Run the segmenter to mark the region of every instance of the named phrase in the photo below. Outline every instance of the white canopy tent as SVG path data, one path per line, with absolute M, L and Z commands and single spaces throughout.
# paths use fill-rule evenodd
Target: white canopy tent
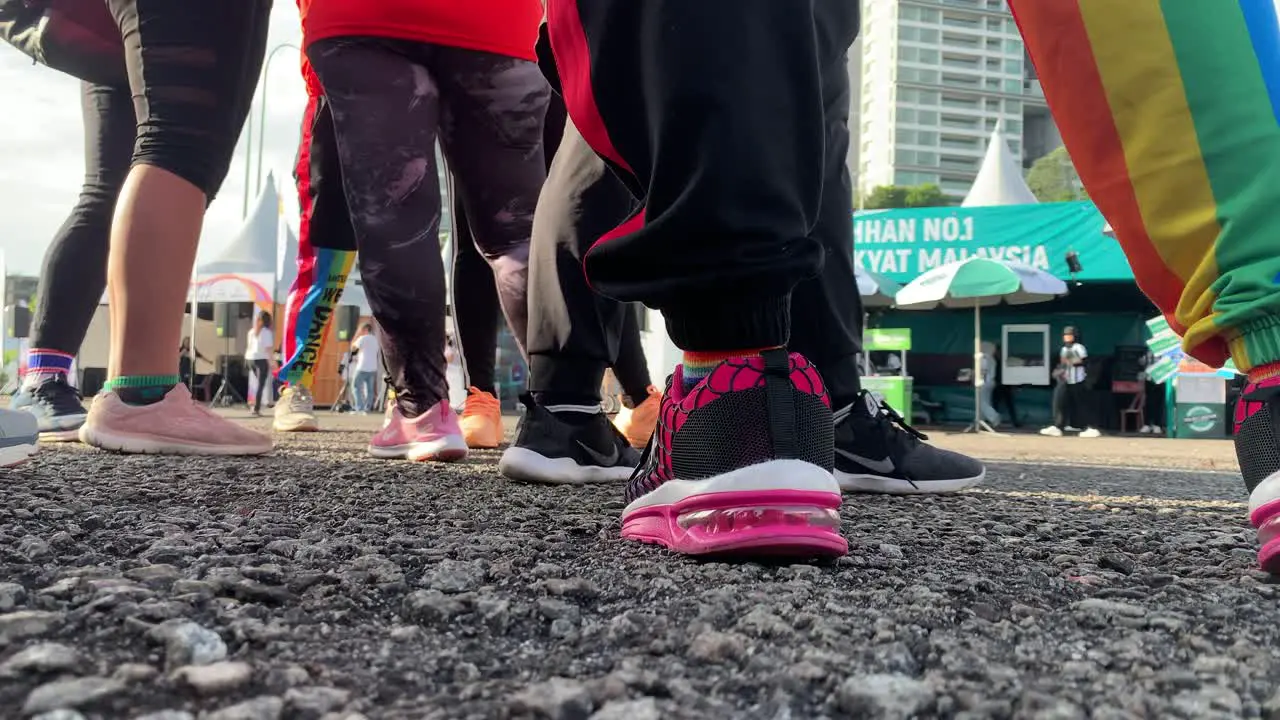
M 988 142 L 987 151 L 977 176 L 968 194 L 962 204 L 963 207 L 980 207 L 1039 203 L 1026 182 L 1020 166 L 1003 137 L 1003 121 L 999 121 Z

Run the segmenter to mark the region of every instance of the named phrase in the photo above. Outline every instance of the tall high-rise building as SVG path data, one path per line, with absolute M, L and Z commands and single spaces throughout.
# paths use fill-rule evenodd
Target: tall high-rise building
M 948 195 L 962 199 L 976 175 L 993 129 L 1002 120 L 1006 143 L 1025 168 L 1061 144 L 1041 89 L 1005 0 L 870 0 L 863 3 L 862 33 L 856 51 L 860 66 L 855 113 L 857 121 L 855 161 L 858 192 L 865 196 L 876 186 L 936 183 Z

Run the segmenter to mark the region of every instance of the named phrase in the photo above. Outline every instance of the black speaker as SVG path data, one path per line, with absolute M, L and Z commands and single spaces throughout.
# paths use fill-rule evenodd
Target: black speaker
M 340 341 L 350 341 L 355 335 L 359 327 L 361 315 L 359 306 L 343 305 L 336 309 L 335 316 L 337 336 Z
M 15 338 L 27 338 L 30 332 L 31 312 L 27 306 L 11 305 L 6 308 L 5 313 L 6 314 L 5 321 L 9 336 Z
M 236 304 L 230 303 L 214 303 L 214 318 L 215 330 L 217 337 L 223 338 L 232 336 L 234 332 L 234 328 L 237 312 Z

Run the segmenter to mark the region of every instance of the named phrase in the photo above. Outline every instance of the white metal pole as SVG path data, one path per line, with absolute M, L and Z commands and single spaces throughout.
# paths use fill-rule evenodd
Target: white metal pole
M 981 432 L 983 420 L 982 421 L 980 399 L 981 387 L 984 382 L 981 371 L 982 361 L 981 348 L 980 300 L 975 298 L 974 307 L 974 400 L 975 403 L 973 428 L 975 432 Z

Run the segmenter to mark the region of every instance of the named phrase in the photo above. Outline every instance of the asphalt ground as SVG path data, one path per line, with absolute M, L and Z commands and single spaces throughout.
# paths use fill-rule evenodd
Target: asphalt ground
M 1254 568 L 1255 545 L 1229 443 L 1149 439 L 938 436 L 939 443 L 993 459 L 984 487 L 949 497 L 849 497 L 842 514 L 852 553 L 834 564 L 785 566 L 699 562 L 619 540 L 620 487 L 532 487 L 506 482 L 496 471 L 497 452 L 480 452 L 456 465 L 377 461 L 363 451 L 378 418 L 322 415 L 327 431 L 280 438 L 276 454 L 255 460 L 112 456 L 77 446 L 49 446 L 29 464 L 0 474 L 0 717 L 91 718 L 538 718 L 618 720 L 746 718 L 1280 718 L 1277 586 Z

